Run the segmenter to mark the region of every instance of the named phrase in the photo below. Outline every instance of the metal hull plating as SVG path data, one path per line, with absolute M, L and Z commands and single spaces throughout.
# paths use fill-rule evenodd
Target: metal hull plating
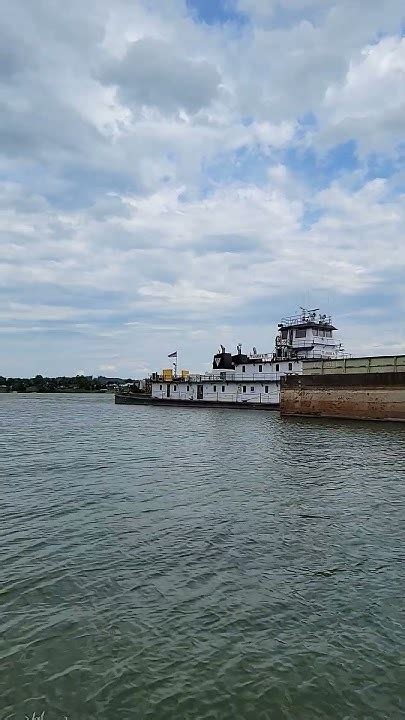
M 115 394 L 115 404 L 138 405 L 167 406 L 173 407 L 214 408 L 223 408 L 243 410 L 247 410 L 251 409 L 258 410 L 278 410 L 280 404 L 276 403 L 238 402 L 231 402 L 223 401 L 219 402 L 214 400 L 192 400 L 170 399 L 161 399 L 153 397 L 149 395 L 121 394 Z
M 286 378 L 283 382 L 281 393 L 281 415 L 286 416 L 298 416 L 390 421 L 405 422 L 405 372 L 379 372 L 374 373 L 307 375 Z

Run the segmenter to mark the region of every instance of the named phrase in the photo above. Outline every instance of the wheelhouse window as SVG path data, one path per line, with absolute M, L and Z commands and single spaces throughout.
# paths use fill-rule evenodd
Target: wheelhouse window
M 254 386 L 251 386 L 250 391 L 252 392 L 256 391 L 255 390 Z
M 262 372 L 263 368 L 262 365 L 259 365 L 259 372 Z
M 287 329 L 283 329 L 282 331 L 281 329 L 281 338 L 284 340 L 286 340 L 288 336 L 288 331 Z
M 298 338 L 305 338 L 306 336 L 306 329 L 296 329 L 295 333 L 295 337 Z
M 246 388 L 247 390 L 246 386 L 243 386 L 242 391 L 243 389 L 243 393 L 246 393 Z
M 269 386 L 266 385 L 265 388 L 265 393 L 268 393 L 269 391 Z

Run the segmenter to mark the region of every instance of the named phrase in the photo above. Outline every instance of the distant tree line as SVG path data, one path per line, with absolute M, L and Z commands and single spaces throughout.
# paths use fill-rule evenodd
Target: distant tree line
M 91 376 L 77 375 L 73 377 L 62 376 L 53 378 L 40 375 L 30 378 L 7 378 L 0 375 L 0 389 L 4 392 L 38 392 L 42 393 L 53 392 L 98 392 L 111 390 L 117 385 L 133 383 L 131 379 L 122 380 L 117 378 L 111 379 L 103 377 L 95 378 Z

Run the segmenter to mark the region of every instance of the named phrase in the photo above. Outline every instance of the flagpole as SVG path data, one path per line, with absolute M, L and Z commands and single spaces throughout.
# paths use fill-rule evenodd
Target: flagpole
M 173 361 L 174 373 L 174 377 L 177 377 L 178 358 L 178 357 L 178 351 L 175 352 L 168 355 L 169 358 L 175 358 L 174 363 Z

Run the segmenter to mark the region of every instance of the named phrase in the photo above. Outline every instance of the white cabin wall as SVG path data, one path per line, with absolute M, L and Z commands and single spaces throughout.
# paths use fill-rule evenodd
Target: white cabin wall
M 197 387 L 196 383 L 174 382 L 169 383 L 165 382 L 159 382 L 155 383 L 152 383 L 152 396 L 161 399 L 183 399 L 181 400 L 197 399 Z M 167 385 L 170 384 L 170 398 L 167 398 Z
M 334 331 L 329 327 L 324 327 L 320 324 L 315 327 L 302 328 L 292 326 L 283 328 L 279 336 L 281 347 L 289 347 L 296 350 L 301 358 L 306 358 L 321 357 L 328 358 L 333 357 L 338 349 L 339 345 L 334 335 Z
M 306 347 L 310 347 L 313 342 L 313 333 L 312 328 L 291 328 L 292 336 L 292 347 L 297 348 Z
M 239 382 L 243 382 L 250 378 L 256 381 L 271 381 L 278 380 L 283 376 L 290 373 L 302 374 L 302 362 L 294 360 L 280 360 L 280 361 L 257 363 L 253 364 L 253 363 L 237 366 L 235 370 L 235 380 Z M 260 364 L 262 367 L 262 372 L 259 371 Z M 243 367 L 245 367 L 245 371 L 243 371 Z
M 220 403 L 223 402 L 230 402 L 279 403 L 280 384 L 276 382 L 265 382 L 261 383 L 250 381 L 242 383 L 232 382 L 206 382 L 198 383 L 203 385 L 204 389 L 203 399 Z M 167 383 L 163 382 L 152 383 L 152 397 L 160 399 L 193 400 L 197 400 L 197 383 L 192 382 L 188 383 L 170 383 L 170 398 L 167 398 Z M 243 392 L 243 387 L 246 387 L 246 392 Z M 225 390 L 221 391 L 224 386 Z
M 307 328 L 305 338 L 297 338 L 296 334 L 299 329 L 294 329 L 293 343 L 293 347 L 308 347 L 307 353 L 305 350 L 301 350 L 301 355 L 311 357 L 315 356 L 326 357 L 331 357 L 335 352 L 337 348 L 337 342 L 333 335 L 333 331 L 319 327 L 317 328 Z
M 178 381 L 166 382 L 162 381 L 152 382 L 152 397 L 160 399 L 167 399 L 167 385 L 170 384 L 170 399 L 181 400 L 197 400 L 197 385 L 203 385 L 204 389 L 203 400 L 218 402 L 279 403 L 280 383 L 281 378 L 289 373 L 301 374 L 303 370 L 303 364 L 301 360 L 285 360 L 273 361 L 265 360 L 261 363 L 253 362 L 238 366 L 233 370 L 213 370 L 207 374 L 191 378 L 188 382 Z M 242 388 L 246 386 L 246 393 Z M 262 371 L 258 372 L 261 365 Z M 226 391 L 221 391 L 224 386 Z M 267 386 L 269 392 L 265 392 Z
M 217 402 L 227 401 L 231 402 L 278 403 L 279 399 L 279 384 L 274 382 L 265 382 L 261 383 L 250 381 L 245 383 L 229 383 L 225 384 L 207 383 L 204 384 L 204 399 Z M 225 387 L 225 392 L 222 391 L 222 387 Z M 243 391 L 243 387 L 246 387 L 246 392 Z

